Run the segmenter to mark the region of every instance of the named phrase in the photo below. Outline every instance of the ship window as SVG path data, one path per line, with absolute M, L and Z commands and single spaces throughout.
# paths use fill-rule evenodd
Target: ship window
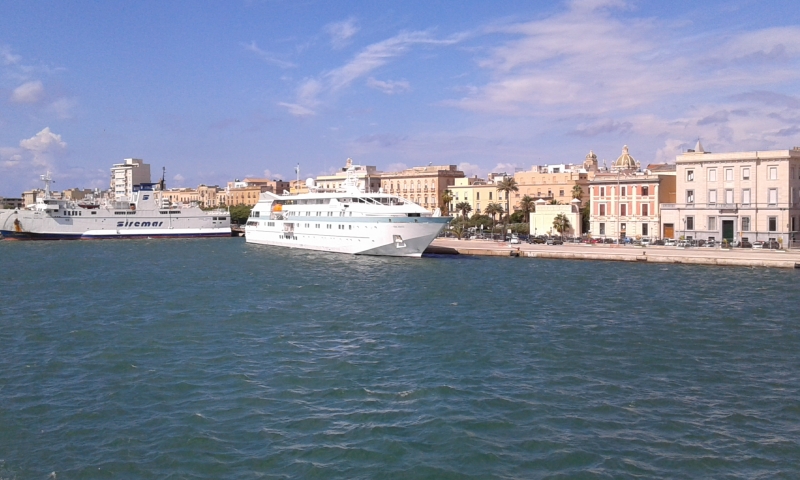
M 91 213 L 92 215 L 96 215 L 97 212 L 92 211 Z

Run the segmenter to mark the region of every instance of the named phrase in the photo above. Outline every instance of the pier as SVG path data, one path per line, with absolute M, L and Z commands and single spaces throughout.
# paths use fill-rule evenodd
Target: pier
M 552 246 L 537 244 L 514 244 L 485 240 L 460 240 L 449 238 L 437 238 L 425 252 L 433 254 L 448 254 L 556 259 L 661 263 L 666 264 L 681 264 L 715 266 L 730 266 L 776 268 L 800 268 L 800 250 L 766 250 L 733 248 L 729 249 L 697 247 L 683 248 L 660 246 L 649 246 L 645 247 L 598 244 L 569 244 Z

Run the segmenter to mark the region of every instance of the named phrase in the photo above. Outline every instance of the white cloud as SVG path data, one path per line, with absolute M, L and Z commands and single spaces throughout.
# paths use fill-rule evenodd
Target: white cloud
M 300 105 L 291 103 L 279 102 L 278 105 L 286 108 L 291 115 L 298 117 L 304 117 L 317 115 L 315 111 L 307 107 Z
M 42 82 L 38 80 L 34 81 L 30 81 L 23 84 L 14 89 L 10 98 L 13 103 L 36 103 L 44 96 L 44 90 Z
M 463 162 L 458 165 L 458 170 L 463 171 L 466 176 L 469 177 L 476 176 L 481 177 L 481 173 L 482 169 L 477 165 L 466 162 Z
M 13 54 L 10 47 L 6 46 L 0 46 L 0 57 L 4 65 L 10 65 L 18 63 L 21 59 L 21 56 Z
M 296 64 L 278 58 L 274 55 L 259 48 L 254 40 L 248 44 L 242 43 L 241 45 L 247 50 L 253 53 L 266 62 L 284 69 L 292 68 L 296 67 Z
M 174 181 L 179 184 L 181 184 L 184 182 L 185 178 L 185 177 L 180 174 L 177 174 L 173 176 L 173 181 Z
M 31 165 L 35 167 L 43 167 L 52 168 L 53 157 L 58 155 L 66 150 L 67 144 L 61 139 L 61 135 L 52 133 L 48 126 L 30 138 L 21 140 L 19 144 L 23 154 L 31 159 Z
M 349 44 L 351 39 L 359 30 L 358 26 L 355 19 L 351 17 L 349 19 L 339 22 L 332 23 L 325 26 L 324 31 L 330 35 L 333 48 L 340 49 Z
M 437 39 L 428 32 L 418 31 L 414 32 L 403 32 L 395 36 L 368 46 L 354 56 L 352 60 L 338 68 L 325 72 L 318 77 L 304 80 L 297 90 L 297 102 L 282 102 L 278 104 L 286 107 L 293 116 L 306 116 L 316 113 L 315 110 L 322 101 L 318 98 L 325 93 L 334 94 L 348 87 L 355 81 L 368 75 L 375 70 L 387 64 L 393 59 L 405 54 L 410 51 L 412 47 L 420 45 L 433 46 L 447 46 L 455 44 L 463 40 L 464 35 L 457 35 L 444 39 Z M 396 87 L 402 87 L 401 83 Z
M 50 104 L 49 109 L 60 119 L 68 119 L 73 117 L 73 110 L 78 104 L 77 100 L 73 98 L 61 98 Z
M 410 86 L 409 82 L 405 80 L 391 81 L 382 81 L 378 80 L 373 77 L 367 78 L 367 86 L 387 94 L 393 94 L 402 93 L 410 90 Z
M 285 176 L 279 173 L 274 173 L 270 171 L 272 170 L 266 169 L 264 171 L 264 178 L 269 179 L 276 179 L 283 180 Z
M 491 173 L 501 173 L 514 174 L 517 170 L 522 168 L 516 163 L 509 163 L 499 162 L 491 171 Z

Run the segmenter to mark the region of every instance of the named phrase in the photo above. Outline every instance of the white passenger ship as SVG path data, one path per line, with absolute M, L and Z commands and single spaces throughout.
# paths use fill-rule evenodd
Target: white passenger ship
M 196 206 L 175 205 L 162 198 L 161 192 L 153 187 L 158 184 L 146 183 L 134 187 L 131 198 L 120 201 L 110 201 L 103 203 L 77 202 L 52 198 L 50 187 L 52 180 L 49 174 L 41 175 L 45 185 L 44 195 L 36 200 L 35 204 L 24 209 L 0 210 L 0 233 L 5 239 L 20 240 L 37 240 L 135 238 L 196 237 L 231 237 L 230 214 L 224 210 L 206 212 Z
M 268 192 L 261 194 L 259 201 L 253 208 L 245 228 L 246 241 L 252 243 L 352 254 L 419 257 L 452 218 L 441 216 L 438 210 L 432 213 L 416 204 L 395 196 L 383 193 L 365 193 L 359 189 L 354 169 L 347 170 L 347 178 L 343 189 L 336 191 L 326 191 L 314 185 L 313 178 L 306 181 L 310 193 L 291 195 L 278 195 Z

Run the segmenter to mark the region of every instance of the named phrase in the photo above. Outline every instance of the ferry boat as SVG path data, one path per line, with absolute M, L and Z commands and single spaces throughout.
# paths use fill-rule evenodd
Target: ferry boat
M 231 237 L 230 214 L 224 210 L 204 211 L 198 207 L 173 204 L 162 197 L 163 179 L 160 190 L 156 188 L 157 183 L 144 183 L 133 187 L 133 193 L 129 199 L 102 202 L 77 202 L 53 198 L 50 189 L 51 178 L 49 172 L 41 177 L 45 184 L 44 194 L 34 204 L 22 209 L 0 210 L 0 233 L 4 239 L 20 240 L 104 239 L 186 237 Z
M 257 204 L 253 208 L 245 227 L 246 242 L 260 244 L 352 254 L 413 257 L 419 257 L 453 217 L 441 216 L 439 209 L 432 213 L 415 203 L 383 192 L 368 193 L 358 188 L 358 182 L 354 169 L 349 168 L 342 189 L 328 191 L 314 185 L 314 180 L 309 178 L 306 182 L 309 192 L 292 195 L 285 192 L 281 196 L 270 192 L 262 193 Z

